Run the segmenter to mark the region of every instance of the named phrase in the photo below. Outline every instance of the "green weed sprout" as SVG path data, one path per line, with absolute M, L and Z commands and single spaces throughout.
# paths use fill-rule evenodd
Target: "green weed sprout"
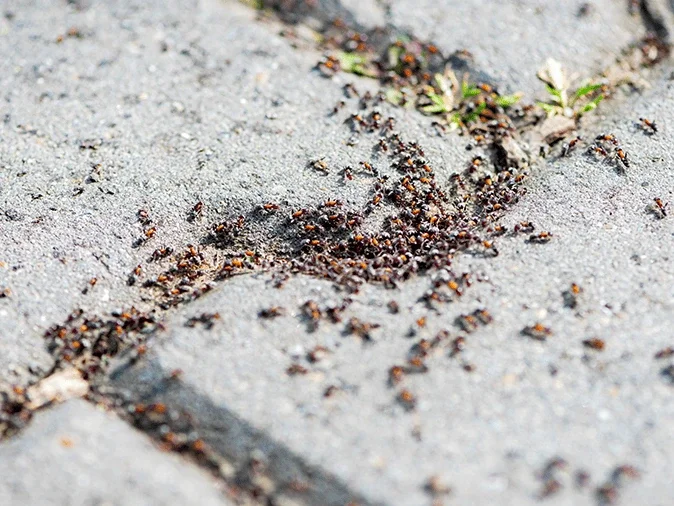
M 559 115 L 578 118 L 584 114 L 594 110 L 604 98 L 603 93 L 597 93 L 604 88 L 602 84 L 587 81 L 575 89 L 571 89 L 570 81 L 567 77 L 559 62 L 553 59 L 548 59 L 544 68 L 536 76 L 545 83 L 550 99 L 546 102 L 539 101 L 538 105 L 546 112 L 549 117 Z

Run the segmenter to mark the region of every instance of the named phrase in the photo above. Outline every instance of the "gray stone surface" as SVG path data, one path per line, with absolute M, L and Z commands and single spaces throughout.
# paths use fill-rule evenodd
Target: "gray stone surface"
M 660 371 L 669 363 L 652 358 L 658 350 L 671 345 L 674 308 L 674 273 L 671 260 L 674 226 L 670 216 L 660 221 L 647 211 L 655 196 L 671 202 L 674 185 L 669 112 L 674 100 L 668 81 L 660 81 L 648 94 L 635 99 L 588 131 L 588 135 L 613 132 L 631 156 L 631 166 L 621 175 L 614 160 L 596 160 L 579 149 L 570 158 L 553 159 L 536 169 L 526 197 L 504 221 L 510 226 L 524 219 L 555 235 L 549 244 L 528 244 L 526 234 L 498 240 L 499 256 L 493 259 L 460 256 L 455 270 L 471 272 L 477 281 L 459 301 L 430 310 L 418 300 L 428 286 L 428 279 L 411 280 L 395 292 L 366 286 L 344 316 L 381 324 L 369 346 L 344 332 L 345 324 L 323 323 L 311 334 L 300 316 L 300 305 L 312 298 L 322 306 L 336 304 L 344 297 L 324 281 L 296 278 L 280 290 L 272 289 L 265 276 L 241 277 L 221 284 L 215 292 L 180 311 L 170 322 L 168 333 L 156 342 L 146 363 L 116 375 L 116 384 L 140 395 L 174 368 L 182 368 L 184 392 L 197 392 L 206 399 L 195 405 L 179 388 L 162 394 L 173 403 L 189 410 L 207 426 L 218 426 L 217 409 L 225 409 L 239 417 L 232 425 L 249 424 L 374 502 L 393 504 L 420 504 L 431 501 L 422 488 L 429 477 L 437 474 L 453 487 L 456 503 L 521 505 L 538 503 L 542 484 L 536 475 L 552 457 L 561 456 L 569 462 L 569 474 L 583 468 L 592 474 L 592 485 L 584 491 L 575 490 L 571 478 L 562 473 L 565 488 L 549 500 L 549 504 L 596 504 L 593 489 L 604 482 L 617 465 L 630 464 L 640 469 L 644 478 L 624 487 L 625 495 L 649 504 L 667 504 L 674 489 L 671 470 L 674 456 L 672 385 Z M 457 316 L 486 306 L 495 322 L 467 336 L 467 346 L 460 358 L 450 358 L 447 346 L 428 361 L 430 372 L 409 376 L 403 384 L 419 397 L 417 411 L 407 412 L 394 400 L 397 390 L 386 385 L 389 366 L 403 364 L 411 346 L 421 337 L 431 338 L 441 329 L 449 329 L 453 337 L 466 334 L 453 325 Z M 205 311 L 218 311 L 222 319 L 210 330 L 185 328 L 184 321 Z M 553 335 L 544 343 L 519 334 L 523 327 L 539 321 L 551 327 Z M 575 281 L 583 290 L 576 309 L 565 307 L 562 293 Z M 271 321 L 257 319 L 258 310 L 274 305 L 284 306 L 289 314 Z M 649 137 L 635 124 L 642 115 L 659 121 L 659 133 Z M 325 360 L 311 365 L 304 356 L 318 344 L 331 350 Z M 237 450 L 215 436 L 212 442 L 224 452 L 250 451 L 250 440 Z M 606 341 L 602 353 L 583 347 L 582 340 L 595 337 Z M 285 370 L 296 361 L 310 370 L 306 375 L 289 376 Z M 393 298 L 402 306 L 401 314 L 390 315 L 385 304 Z M 408 332 L 423 315 L 428 323 L 411 339 Z M 331 384 L 342 390 L 327 399 L 322 395 Z M 471 374 L 462 369 L 464 361 L 476 367 Z
M 73 400 L 36 415 L 29 428 L 15 439 L 0 444 L 0 501 L 7 506 L 32 505 L 90 505 L 95 504 L 118 505 L 141 504 L 151 505 L 194 504 L 222 505 L 233 504 L 218 487 L 217 483 L 210 475 L 178 457 L 158 450 L 146 437 L 111 414 L 103 412 L 81 400 Z
M 32 371 L 48 370 L 51 365 L 40 336 L 49 325 L 60 322 L 77 306 L 96 313 L 133 305 L 148 307 L 136 287 L 126 287 L 127 277 L 138 263 L 150 270 L 147 260 L 154 249 L 167 245 L 179 250 L 189 243 L 197 243 L 216 216 L 238 216 L 269 200 L 294 209 L 338 194 L 348 204 L 369 200 L 369 186 L 357 182 L 345 188 L 337 170 L 367 159 L 380 166 L 369 141 L 353 147 L 345 146 L 350 134 L 343 122 L 356 108 L 353 102 L 335 117 L 328 115 L 343 96 L 342 84 L 356 80 L 347 75 L 328 81 L 312 70 L 321 55 L 310 51 L 295 52 L 288 41 L 276 35 L 280 26 L 255 23 L 255 13 L 236 3 L 207 0 L 199 2 L 119 3 L 92 2 L 80 10 L 74 5 L 37 1 L 15 6 L 13 19 L 4 19 L 0 46 L 3 89 L 0 156 L 0 250 L 0 286 L 11 288 L 11 297 L 0 300 L 0 380 L 18 382 Z M 427 148 L 448 162 L 463 162 L 463 140 L 431 138 Z M 429 120 L 409 111 L 396 111 L 402 132 L 411 138 L 433 132 Z M 144 233 L 135 212 L 146 208 L 157 227 L 157 234 L 140 249 L 131 246 Z M 307 167 L 307 161 L 323 157 L 332 169 L 329 177 Z M 190 210 L 199 200 L 205 203 L 204 218 L 191 225 L 187 219 Z M 59 44 L 55 40 L 75 26 L 83 38 L 67 37 Z M 99 282 L 83 294 L 93 276 Z
M 659 221 L 646 210 L 656 196 L 673 203 L 672 117 L 674 98 L 668 81 L 662 80 L 645 96 L 624 103 L 615 113 L 586 128 L 585 139 L 610 130 L 621 140 L 633 163 L 622 175 L 613 160 L 595 160 L 578 150 L 568 159 L 551 158 L 534 169 L 527 197 L 503 221 L 509 226 L 525 219 L 554 234 L 549 245 L 528 244 L 525 235 L 498 239 L 498 258 L 457 257 L 455 270 L 471 272 L 475 282 L 462 298 L 433 310 L 418 301 L 430 279 L 413 279 L 394 292 L 365 286 L 339 325 L 324 322 L 311 333 L 298 308 L 309 299 L 336 305 L 345 295 L 323 281 L 298 277 L 280 291 L 271 287 L 268 275 L 242 276 L 220 284 L 213 293 L 168 315 L 167 331 L 157 336 L 143 360 L 128 368 L 121 357 L 109 380 L 135 400 L 163 400 L 192 414 L 207 442 L 238 465 L 265 454 L 274 478 L 289 485 L 295 477 L 310 483 L 304 502 L 319 504 L 371 503 L 423 504 L 432 502 L 423 485 L 435 474 L 452 487 L 455 504 L 537 504 L 542 484 L 536 474 L 551 457 L 563 456 L 571 471 L 559 475 L 565 487 L 547 502 L 557 505 L 597 504 L 593 491 L 620 463 L 634 464 L 644 476 L 621 490 L 622 503 L 667 504 L 674 488 L 671 470 L 674 458 L 672 386 L 660 372 L 670 361 L 654 361 L 654 352 L 672 344 L 674 293 L 672 216 Z M 154 308 L 152 295 L 125 282 L 138 263 L 152 275 L 147 259 L 155 248 L 197 243 L 215 218 L 237 216 L 264 202 L 275 202 L 290 210 L 335 196 L 354 206 L 370 198 L 367 183 L 342 184 L 338 169 L 365 159 L 384 169 L 385 161 L 372 153 L 369 140 L 348 148 L 349 133 L 343 122 L 354 107 L 329 115 L 350 75 L 326 80 L 312 70 L 320 55 L 278 35 L 282 27 L 235 3 L 214 0 L 130 2 L 10 2 L 0 23 L 0 270 L 0 289 L 10 288 L 9 297 L 0 298 L 0 381 L 18 382 L 50 369 L 40 334 L 78 306 L 98 315 L 120 307 Z M 190 493 L 222 502 L 210 478 L 173 456 L 158 453 L 144 436 L 77 400 L 37 415 L 26 432 L 0 446 L 0 488 L 16 502 L 93 503 L 96 494 L 113 493 L 110 502 L 140 493 L 158 503 L 189 502 Z M 541 90 L 534 73 L 549 56 L 582 75 L 593 74 L 644 31 L 641 19 L 629 17 L 624 3 L 595 1 L 587 18 L 575 18 L 581 2 L 392 2 L 385 11 L 387 21 L 449 51 L 466 48 L 475 54 L 476 66 L 514 90 Z M 495 322 L 467 336 L 466 351 L 452 359 L 446 345 L 428 360 L 429 373 L 410 375 L 395 389 L 386 384 L 389 367 L 404 363 L 412 344 L 445 328 L 458 337 L 455 317 L 486 306 Z M 440 138 L 417 112 L 383 109 L 394 115 L 405 138 L 419 139 L 442 181 L 477 153 L 464 151 L 465 139 L 452 135 Z M 379 25 L 382 3 L 322 2 L 323 8 L 347 9 L 362 26 Z M 370 345 L 344 331 L 350 316 L 380 324 Z M 138 249 L 132 245 L 144 233 L 135 212 L 146 208 L 157 227 L 156 236 Z M 211 330 L 184 327 L 187 318 L 215 310 L 222 316 Z M 554 329 L 546 343 L 520 335 L 521 328 L 538 321 Z M 565 308 L 562 293 L 574 281 L 584 289 L 576 309 Z M 394 399 L 404 386 L 418 396 L 417 410 L 407 411 Z M 635 123 L 641 115 L 657 120 L 661 132 L 647 137 Z M 578 492 L 570 474 L 582 468 L 592 473 L 591 486 Z M 259 310 L 284 305 L 288 315 L 270 321 L 257 319 Z M 330 350 L 325 359 L 313 365 L 304 357 L 318 344 Z M 327 177 L 307 167 L 307 161 L 324 157 L 331 170 Z M 205 203 L 204 217 L 190 224 L 186 217 L 197 200 Z M 607 342 L 603 353 L 585 348 L 581 341 L 595 336 Z M 88 472 L 111 477 L 108 483 L 79 481 Z M 297 362 L 309 371 L 290 377 L 285 370 Z M 183 376 L 164 389 L 166 377 L 179 367 Z M 392 316 L 385 305 L 393 298 L 402 311 Z M 152 475 L 125 488 L 129 475 L 143 476 Z M 69 493 L 70 483 L 85 483 Z M 424 329 L 414 321 L 426 316 Z
M 524 91 L 528 96 L 541 95 L 545 98 L 545 87 L 536 79 L 536 74 L 549 57 L 558 60 L 571 72 L 584 79 L 594 76 L 619 56 L 621 50 L 644 34 L 644 26 L 639 15 L 629 16 L 626 2 L 607 0 L 550 2 L 545 0 L 519 0 L 511 2 L 496 0 L 478 0 L 466 2 L 423 0 L 419 1 L 390 1 L 390 23 L 423 39 L 435 41 L 444 51 L 468 50 L 474 57 L 474 66 L 511 91 Z M 580 7 L 585 4 L 590 6 L 587 16 L 579 16 Z

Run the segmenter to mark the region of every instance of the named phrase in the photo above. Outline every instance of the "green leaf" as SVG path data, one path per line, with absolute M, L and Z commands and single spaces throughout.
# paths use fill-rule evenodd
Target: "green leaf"
M 577 99 L 589 94 L 597 90 L 602 88 L 603 84 L 589 84 L 578 88 L 574 94 L 574 95 Z
M 343 71 L 363 76 L 372 78 L 376 77 L 376 73 L 367 67 L 368 61 L 363 55 L 357 53 L 339 52 L 338 57 L 340 62 L 340 66 Z
M 443 105 L 439 105 L 433 104 L 434 105 L 429 105 L 421 107 L 422 112 L 426 113 L 427 114 L 439 114 L 447 112 L 447 108 Z
M 477 86 L 473 85 L 469 85 L 468 83 L 464 82 L 462 84 L 462 98 L 467 99 L 478 95 L 482 92 L 481 91 Z
M 431 100 L 432 104 L 425 106 L 421 107 L 422 111 L 428 114 L 435 114 L 449 112 L 448 108 L 442 96 L 433 93 L 427 95 L 430 100 Z
M 546 112 L 548 116 L 552 116 L 556 114 L 559 114 L 562 110 L 561 106 L 546 103 L 544 102 L 540 102 L 540 101 L 536 103 L 540 107 Z
M 562 105 L 564 101 L 563 95 L 563 91 L 555 88 L 549 85 L 546 85 L 547 90 L 548 92 L 551 96 L 551 100 L 556 103 Z
M 485 110 L 486 106 L 486 102 L 482 102 L 470 113 L 464 116 L 463 118 L 463 122 L 466 123 L 472 122 L 476 120 L 477 120 L 481 113 Z
M 454 130 L 460 128 L 462 124 L 461 117 L 462 116 L 458 113 L 454 113 L 448 118 L 449 126 L 450 130 Z
M 495 103 L 499 106 L 504 108 L 508 108 L 516 103 L 522 98 L 523 94 L 521 93 L 514 93 L 516 94 L 499 96 L 495 99 Z
M 604 95 L 603 94 L 598 96 L 587 104 L 579 111 L 578 116 L 596 109 L 600 102 L 604 99 Z
M 404 48 L 393 44 L 389 46 L 387 53 L 389 69 L 390 68 L 394 69 L 397 68 L 400 62 L 400 59 L 404 51 Z

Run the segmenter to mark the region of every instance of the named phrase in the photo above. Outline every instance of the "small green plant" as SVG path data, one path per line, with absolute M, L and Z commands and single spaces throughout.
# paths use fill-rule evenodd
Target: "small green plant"
M 342 45 L 342 50 L 329 57 L 332 64 L 328 69 L 327 75 L 331 75 L 335 67 L 341 71 L 380 80 L 385 89 L 385 97 L 392 104 L 403 107 L 414 107 L 426 114 L 440 116 L 452 129 L 465 127 L 471 123 L 478 122 L 483 115 L 493 119 L 503 114 L 504 110 L 516 104 L 523 94 L 499 95 L 490 85 L 470 83 L 466 74 L 460 82 L 451 69 L 446 67 L 446 62 L 435 45 L 423 43 L 402 35 L 396 41 L 389 44 L 383 54 L 378 54 L 365 45 L 355 50 L 348 49 L 346 45 Z
M 571 89 L 571 84 L 559 62 L 550 58 L 543 69 L 537 73 L 537 77 L 546 84 L 549 97 L 547 102 L 538 102 L 539 106 L 550 116 L 560 115 L 570 117 L 579 117 L 586 113 L 594 110 L 605 97 L 601 91 L 604 85 L 587 81 L 575 89 Z
M 433 85 L 425 88 L 419 95 L 431 103 L 419 106 L 419 110 L 429 115 L 443 114 L 447 115 L 447 121 L 451 129 L 460 128 L 476 121 L 487 108 L 499 108 L 506 109 L 517 103 L 522 97 L 521 93 L 509 95 L 499 95 L 489 86 L 470 83 L 464 78 L 460 84 L 453 71 L 448 70 L 443 74 L 435 74 Z
M 341 70 L 358 75 L 366 77 L 375 78 L 378 76 L 372 65 L 372 61 L 364 54 L 353 52 L 340 52 L 337 56 L 339 61 Z

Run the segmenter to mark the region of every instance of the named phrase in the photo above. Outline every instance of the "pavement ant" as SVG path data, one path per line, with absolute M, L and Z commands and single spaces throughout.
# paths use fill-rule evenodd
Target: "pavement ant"
M 328 398 L 333 396 L 338 393 L 341 389 L 338 387 L 334 385 L 329 385 L 325 390 L 323 394 L 323 398 Z
M 339 100 L 334 107 L 332 111 L 332 115 L 336 115 L 344 106 L 345 108 L 346 102 L 343 100 Z
M 193 328 L 199 323 L 203 325 L 205 329 L 210 330 L 214 325 L 215 321 L 220 319 L 219 313 L 202 313 L 201 315 L 194 317 L 190 317 L 184 325 L 188 327 Z
M 657 352 L 653 357 L 657 360 L 667 358 L 674 356 L 674 347 L 669 346 Z
M 198 218 L 202 216 L 203 212 L 204 204 L 200 201 L 195 204 L 190 213 L 189 220 L 189 221 L 193 221 Z
M 286 369 L 286 373 L 291 376 L 300 375 L 304 375 L 308 373 L 309 372 L 307 368 L 299 364 L 295 363 L 294 363 Z
M 407 389 L 403 389 L 398 393 L 397 399 L 400 405 L 407 411 L 411 411 L 415 409 L 417 403 L 417 399 L 415 395 Z
M 616 137 L 612 134 L 599 134 L 595 139 L 596 141 L 601 142 L 609 142 L 615 146 L 616 146 L 620 145 Z
M 600 156 L 605 158 L 609 156 L 609 155 L 608 151 L 601 146 L 600 146 L 596 144 L 592 144 L 589 148 L 589 152 L 597 154 Z
M 164 247 L 160 249 L 156 249 L 152 254 L 150 258 L 150 261 L 157 261 L 161 259 L 165 258 L 169 256 L 173 253 L 173 249 L 169 247 Z
M 281 316 L 285 315 L 285 308 L 278 306 L 272 306 L 272 307 L 265 309 L 260 310 L 258 314 L 259 317 L 267 319 L 272 319 Z
M 316 67 L 324 77 L 332 77 L 340 70 L 340 66 L 339 59 L 334 56 L 330 55 L 322 58 L 318 63 Z
M 552 238 L 554 234 L 544 231 L 537 234 L 531 234 L 527 242 L 537 244 L 544 244 L 549 242 Z
M 629 168 L 630 164 L 629 159 L 627 154 L 622 148 L 618 148 L 617 150 L 616 148 L 616 154 L 620 163 L 625 167 L 623 168 Z
M 582 141 L 582 137 L 578 136 L 571 140 L 567 143 L 564 143 L 562 146 L 561 157 L 565 157 L 569 155 L 575 148 L 578 143 Z
M 433 121 L 431 125 L 436 131 L 439 136 L 441 136 L 446 133 L 446 127 L 441 123 L 437 121 Z
M 588 348 L 598 351 L 603 351 L 605 347 L 605 343 L 606 342 L 601 339 L 596 338 L 592 338 L 583 341 L 583 345 Z
M 312 363 L 316 363 L 322 360 L 329 354 L 329 350 L 323 346 L 315 346 L 307 355 L 307 360 Z
M 345 122 L 350 122 L 352 131 L 356 132 L 360 132 L 361 129 L 367 127 L 367 123 L 360 113 L 353 113 Z
M 572 283 L 569 289 L 562 292 L 562 296 L 564 301 L 565 306 L 572 309 L 576 307 L 578 303 L 578 296 L 582 293 L 582 289 L 577 283 Z
M 307 300 L 301 308 L 303 314 L 309 321 L 309 330 L 312 331 L 316 330 L 318 328 L 318 324 L 322 316 L 322 313 L 317 304 L 317 303 L 311 300 Z
M 452 489 L 448 486 L 441 480 L 439 476 L 435 475 L 430 477 L 424 487 L 427 492 L 428 493 L 433 496 L 447 495 L 451 493 Z
M 343 87 L 343 89 L 344 93 L 347 98 L 360 97 L 359 93 L 354 84 L 350 83 L 346 83 Z
M 524 335 L 540 341 L 545 341 L 548 337 L 552 335 L 552 330 L 540 323 L 536 323 L 531 326 L 527 326 L 520 332 Z
M 516 234 L 521 233 L 532 233 L 535 229 L 535 227 L 533 223 L 529 221 L 522 221 L 515 225 L 513 229 L 513 233 Z
M 640 118 L 640 123 L 644 131 L 652 135 L 658 132 L 658 130 L 656 122 L 652 120 L 645 118 Z
M 664 219 L 667 215 L 669 203 L 664 203 L 659 197 L 655 197 L 653 203 L 649 207 L 649 211 L 653 214 L 659 219 Z
M 355 335 L 359 337 L 365 341 L 372 341 L 373 339 L 371 331 L 381 326 L 378 324 L 363 322 L 357 318 L 353 317 L 349 320 L 345 331 L 349 334 Z
M 399 383 L 404 379 L 405 371 L 403 367 L 396 365 L 390 368 L 388 373 L 389 381 L 389 386 L 393 386 Z

